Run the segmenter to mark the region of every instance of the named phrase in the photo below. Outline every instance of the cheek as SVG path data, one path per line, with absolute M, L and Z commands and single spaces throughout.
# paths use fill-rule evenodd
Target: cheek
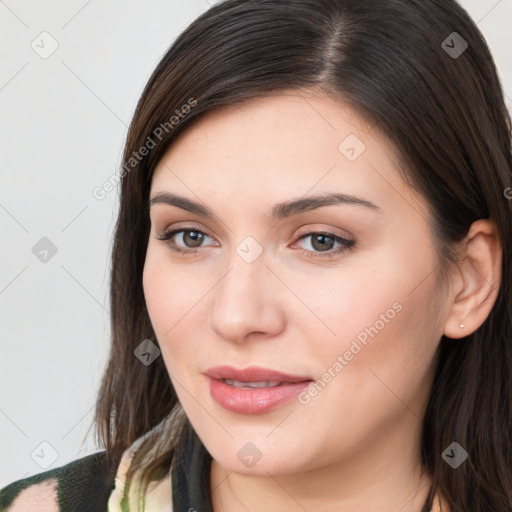
M 405 256 L 413 253 L 411 249 L 401 253 L 394 251 L 373 256 L 371 261 L 346 269 L 342 278 L 335 280 L 330 293 L 320 293 L 304 289 L 304 299 L 315 310 L 330 329 L 323 329 L 321 337 L 303 322 L 302 332 L 308 332 L 310 340 L 314 340 L 304 351 L 312 361 L 321 359 L 326 372 L 337 375 L 344 375 L 331 387 L 355 392 L 373 384 L 380 377 L 393 388 L 403 389 L 408 394 L 407 384 L 420 386 L 428 371 L 442 332 L 438 296 L 435 280 L 435 256 L 427 251 L 410 259 Z M 325 381 L 331 377 L 325 374 Z
M 180 273 L 172 270 L 171 266 L 158 248 L 154 249 L 150 246 L 147 253 L 143 274 L 143 282 L 144 294 L 149 315 L 156 334 L 161 336 L 174 330 L 179 318 L 186 316 L 187 302 L 194 288 L 190 279 L 180 278 Z
M 368 271 L 370 266 L 361 266 L 345 269 L 342 275 L 325 283 L 323 290 L 319 283 L 313 288 L 310 282 L 304 280 L 304 285 L 297 293 L 322 322 L 324 327 L 312 317 L 303 314 L 296 317 L 312 335 L 313 324 L 316 332 L 322 328 L 322 334 L 314 336 L 316 348 L 325 353 L 342 353 L 350 348 L 352 341 L 357 341 L 362 347 L 369 346 L 371 340 L 384 337 L 403 320 L 405 307 L 410 301 L 402 281 L 407 281 L 407 269 L 402 268 L 394 276 L 392 268 Z
M 143 285 L 146 304 L 149 316 L 156 336 L 159 342 L 166 365 L 170 371 L 172 361 L 185 359 L 189 360 L 196 352 L 202 336 L 196 335 L 201 327 L 198 323 L 197 318 L 205 304 L 201 299 L 206 291 L 201 288 L 201 280 L 193 274 L 182 272 L 172 266 L 161 251 L 148 248 L 143 274 Z
M 360 427 L 366 417 L 367 427 L 391 417 L 404 410 L 404 404 L 420 417 L 423 402 L 427 399 L 432 372 L 432 365 L 439 339 L 435 318 L 437 305 L 431 300 L 436 291 L 432 280 L 410 293 L 410 289 L 405 293 L 385 287 L 373 290 L 372 300 L 358 300 L 354 304 L 353 314 L 348 316 L 347 328 L 336 350 L 328 350 L 327 369 L 336 361 L 338 372 L 331 389 L 325 395 L 325 406 L 338 407 L 340 416 L 349 409 L 355 414 L 353 427 Z M 341 362 L 337 357 L 342 356 Z
M 151 321 L 157 337 L 163 332 L 171 327 L 169 311 L 173 311 L 174 302 L 173 298 L 175 294 L 167 286 L 167 278 L 164 265 L 160 263 L 151 250 L 152 249 L 148 249 L 143 274 L 143 285 L 145 301 Z

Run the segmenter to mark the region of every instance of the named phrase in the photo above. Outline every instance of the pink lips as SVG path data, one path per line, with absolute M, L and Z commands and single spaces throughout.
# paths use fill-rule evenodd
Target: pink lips
M 209 378 L 211 396 L 218 404 L 230 411 L 242 414 L 260 414 L 273 409 L 290 400 L 304 390 L 312 381 L 311 376 L 299 376 L 253 366 L 242 370 L 227 366 L 218 366 L 209 369 L 205 373 Z M 280 382 L 279 386 L 271 387 L 249 388 L 245 387 L 241 388 L 224 383 L 221 379 L 245 382 L 254 382 L 269 381 L 273 383 Z

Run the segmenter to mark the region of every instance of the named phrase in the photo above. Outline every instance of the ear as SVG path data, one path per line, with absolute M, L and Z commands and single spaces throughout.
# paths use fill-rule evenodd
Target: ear
M 488 316 L 497 298 L 501 280 L 502 253 L 503 249 L 499 235 L 493 222 L 486 219 L 479 219 L 472 224 L 462 244 L 461 255 L 453 272 L 452 285 L 453 295 L 444 329 L 444 335 L 450 338 L 456 339 L 464 337 L 476 331 L 483 323 Z

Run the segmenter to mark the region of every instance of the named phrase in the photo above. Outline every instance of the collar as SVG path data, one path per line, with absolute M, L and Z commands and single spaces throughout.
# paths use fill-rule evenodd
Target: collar
M 156 436 L 154 446 L 147 455 L 145 460 L 149 460 L 157 454 L 163 453 L 165 442 L 169 437 L 164 434 L 169 432 L 169 421 L 167 418 L 151 431 L 138 439 L 124 452 L 120 461 L 115 479 L 115 484 L 108 501 L 108 512 L 133 512 L 141 510 L 148 512 L 188 512 L 192 510 L 199 510 L 203 512 L 213 512 L 210 495 L 210 478 L 211 456 L 204 446 L 191 426 L 187 422 L 179 443 L 176 447 L 171 468 L 167 475 L 162 479 L 151 482 L 145 497 L 139 502 L 140 483 L 142 471 L 136 471 L 131 479 L 127 479 L 127 471 L 131 464 L 135 453 L 143 441 L 150 435 Z

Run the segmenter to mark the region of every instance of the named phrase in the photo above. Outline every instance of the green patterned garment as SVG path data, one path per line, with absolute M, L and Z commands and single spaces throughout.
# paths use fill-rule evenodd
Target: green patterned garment
M 210 492 L 210 478 L 211 456 L 191 427 L 186 429 L 180 442 L 176 448 L 171 469 L 162 479 L 151 482 L 146 495 L 141 500 L 139 495 L 140 471 L 136 472 L 131 480 L 126 479 L 126 472 L 139 445 L 149 435 L 155 436 L 156 441 L 148 455 L 148 459 L 165 449 L 169 423 L 167 418 L 153 430 L 136 440 L 122 455 L 118 460 L 107 460 L 106 452 L 103 451 L 77 459 L 61 467 L 56 468 L 13 482 L 0 490 L 0 512 L 106 512 L 212 512 Z
M 20 510 L 32 511 L 37 512 L 39 503 L 46 505 L 45 510 L 51 510 L 50 505 L 55 504 L 55 511 L 83 512 L 87 511 L 106 512 L 108 499 L 115 485 L 117 463 L 107 464 L 106 452 L 103 451 L 77 459 L 63 466 L 46 471 L 14 482 L 0 490 L 0 511 L 8 511 L 16 498 L 20 497 Z M 14 503 L 13 510 L 18 509 L 18 504 Z M 26 496 L 19 496 L 24 492 Z

